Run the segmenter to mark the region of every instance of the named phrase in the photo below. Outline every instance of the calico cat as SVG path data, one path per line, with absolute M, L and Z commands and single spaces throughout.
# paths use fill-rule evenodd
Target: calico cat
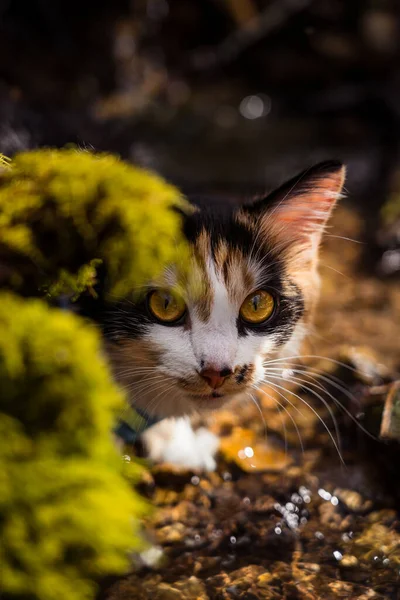
M 278 358 L 300 355 L 302 342 L 310 325 L 319 290 L 318 265 L 318 249 L 325 226 L 343 187 L 345 169 L 339 162 L 325 162 L 303 172 L 269 195 L 238 207 L 202 206 L 198 201 L 193 214 L 185 217 L 184 232 L 190 244 L 192 259 L 191 267 L 183 280 L 179 278 L 172 265 L 167 268 L 161 281 L 152 282 L 136 301 L 123 302 L 107 307 L 102 316 L 106 347 L 115 377 L 126 391 L 130 402 L 151 418 L 179 417 L 200 411 L 218 408 L 231 399 L 252 390 L 263 381 L 265 364 Z

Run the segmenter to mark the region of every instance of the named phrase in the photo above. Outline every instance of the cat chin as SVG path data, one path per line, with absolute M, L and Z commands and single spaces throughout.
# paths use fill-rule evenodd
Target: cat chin
M 216 392 L 205 395 L 191 393 L 187 393 L 178 386 L 169 392 L 162 401 L 154 409 L 152 406 L 152 397 L 141 396 L 140 398 L 136 396 L 129 399 L 133 407 L 137 407 L 150 416 L 162 419 L 173 417 L 177 418 L 189 416 L 217 410 L 223 407 L 234 399 L 243 394 L 244 389 L 234 393 L 225 394 Z
M 241 389 L 240 391 L 227 393 L 220 392 L 215 392 L 205 395 L 187 394 L 187 410 L 179 416 L 198 414 L 205 412 L 209 412 L 223 408 L 225 406 L 235 399 L 244 394 L 246 390 Z
M 211 394 L 207 396 L 195 397 L 191 398 L 191 402 L 196 405 L 196 412 L 201 412 L 205 411 L 218 410 L 224 406 L 233 399 L 237 395 L 217 395 Z

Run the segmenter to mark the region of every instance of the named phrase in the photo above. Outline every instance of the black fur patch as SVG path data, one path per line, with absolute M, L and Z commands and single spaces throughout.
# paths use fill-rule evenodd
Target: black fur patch
M 184 223 L 184 234 L 190 243 L 194 243 L 202 231 L 204 230 L 209 234 L 211 242 L 211 252 L 214 253 L 220 241 L 225 240 L 230 248 L 236 248 L 242 250 L 244 254 L 249 252 L 253 243 L 254 239 L 253 233 L 242 224 L 236 221 L 234 209 L 230 206 L 223 206 L 218 204 L 215 206 L 205 206 L 202 210 L 187 217 Z
M 272 317 L 263 323 L 252 326 L 242 321 L 240 317 L 237 318 L 237 325 L 239 336 L 244 336 L 250 333 L 264 336 L 274 333 L 277 338 L 277 346 L 282 345 L 289 339 L 297 322 L 304 313 L 304 300 L 300 289 L 293 283 L 286 280 L 284 259 L 279 254 L 272 243 L 270 247 L 267 240 L 256 240 L 257 230 L 250 228 L 236 221 L 235 216 L 236 209 L 231 206 L 222 206 L 218 204 L 214 206 L 207 206 L 198 212 L 188 217 L 185 223 L 184 231 L 190 242 L 194 243 L 199 234 L 204 230 L 210 235 L 211 245 L 211 252 L 216 249 L 220 240 L 224 240 L 227 244 L 229 249 L 239 249 L 245 256 L 250 254 L 255 248 L 263 265 L 263 272 L 260 279 L 261 287 L 273 294 L 277 306 Z M 285 288 L 284 283 L 291 286 L 291 293 L 290 297 L 284 294 Z

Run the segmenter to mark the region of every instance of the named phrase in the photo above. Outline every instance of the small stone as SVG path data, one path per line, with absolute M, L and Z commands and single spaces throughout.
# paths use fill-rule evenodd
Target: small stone
M 319 573 L 321 569 L 320 565 L 316 563 L 312 563 L 306 562 L 308 563 L 298 563 L 298 568 L 307 571 L 314 573 Z
M 194 576 L 175 582 L 172 584 L 160 583 L 155 591 L 157 600 L 208 600 L 208 596 L 206 592 L 204 584 L 199 579 Z
M 356 491 L 347 489 L 337 488 L 334 491 L 334 495 L 351 511 L 355 513 L 364 513 L 372 508 L 373 504 L 370 500 L 364 500 L 361 495 Z
M 352 568 L 357 566 L 358 564 L 358 558 L 353 555 L 349 555 L 345 554 L 342 558 L 340 563 L 342 567 L 348 568 Z
M 333 528 L 339 528 L 341 524 L 342 520 L 341 516 L 338 512 L 335 506 L 327 502 L 320 505 L 318 509 L 320 516 L 320 521 L 322 525 L 326 525 Z
M 364 550 L 364 559 L 374 561 L 375 556 L 381 557 L 382 555 L 389 556 L 394 563 L 400 564 L 400 536 L 395 529 L 391 529 L 380 523 L 373 523 L 372 525 L 367 527 L 363 533 L 355 540 L 355 544 Z
M 178 543 L 183 541 L 186 534 L 186 529 L 183 524 L 178 522 L 161 528 L 156 531 L 157 538 L 160 544 L 173 544 Z
M 268 588 L 270 585 L 274 577 L 272 573 L 268 572 L 265 572 L 258 577 L 257 582 L 257 586 L 261 588 Z
M 232 435 L 222 438 L 220 445 L 220 451 L 227 461 L 236 463 L 244 472 L 253 473 L 265 471 L 274 472 L 279 472 L 285 469 L 293 460 L 288 453 L 272 446 L 264 439 L 260 439 L 253 430 L 236 427 L 232 431 Z
M 164 554 L 162 548 L 158 546 L 153 546 L 140 553 L 140 559 L 145 566 L 152 568 L 159 566 L 162 562 Z

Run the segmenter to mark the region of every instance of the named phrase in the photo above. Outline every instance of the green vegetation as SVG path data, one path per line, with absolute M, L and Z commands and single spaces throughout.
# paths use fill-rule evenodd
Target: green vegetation
M 101 261 L 105 262 L 107 272 L 106 291 L 113 296 L 123 296 L 150 279 L 157 276 L 165 263 L 176 262 L 182 264 L 185 255 L 180 233 L 180 216 L 170 209 L 172 205 L 181 208 L 186 206 L 178 191 L 159 178 L 143 170 L 127 165 L 114 156 L 67 150 L 41 150 L 22 153 L 16 156 L 10 168 L 4 168 L 0 181 L 0 261 L 8 267 L 0 276 L 0 285 L 32 295 L 44 289 L 54 295 L 62 292 L 78 294 L 92 285 L 95 277 L 95 266 Z
M 106 267 L 106 292 L 114 296 L 129 293 L 144 281 L 157 276 L 166 261 L 184 261 L 185 248 L 181 241 L 179 215 L 170 206 L 185 206 L 177 191 L 156 177 L 124 164 L 114 157 L 70 150 L 42 150 L 18 155 L 10 166 L 3 160 L 0 187 L 0 443 L 0 597 L 9 600 L 88 600 L 94 596 L 98 579 L 106 574 L 123 573 L 129 566 L 129 552 L 141 547 L 140 518 L 148 508 L 132 487 L 138 467 L 125 464 L 115 449 L 111 433 L 118 412 L 123 406 L 123 395 L 113 382 L 102 352 L 98 331 L 75 314 L 48 307 L 45 294 L 67 293 L 77 295 L 95 284 L 97 266 L 101 261 Z

